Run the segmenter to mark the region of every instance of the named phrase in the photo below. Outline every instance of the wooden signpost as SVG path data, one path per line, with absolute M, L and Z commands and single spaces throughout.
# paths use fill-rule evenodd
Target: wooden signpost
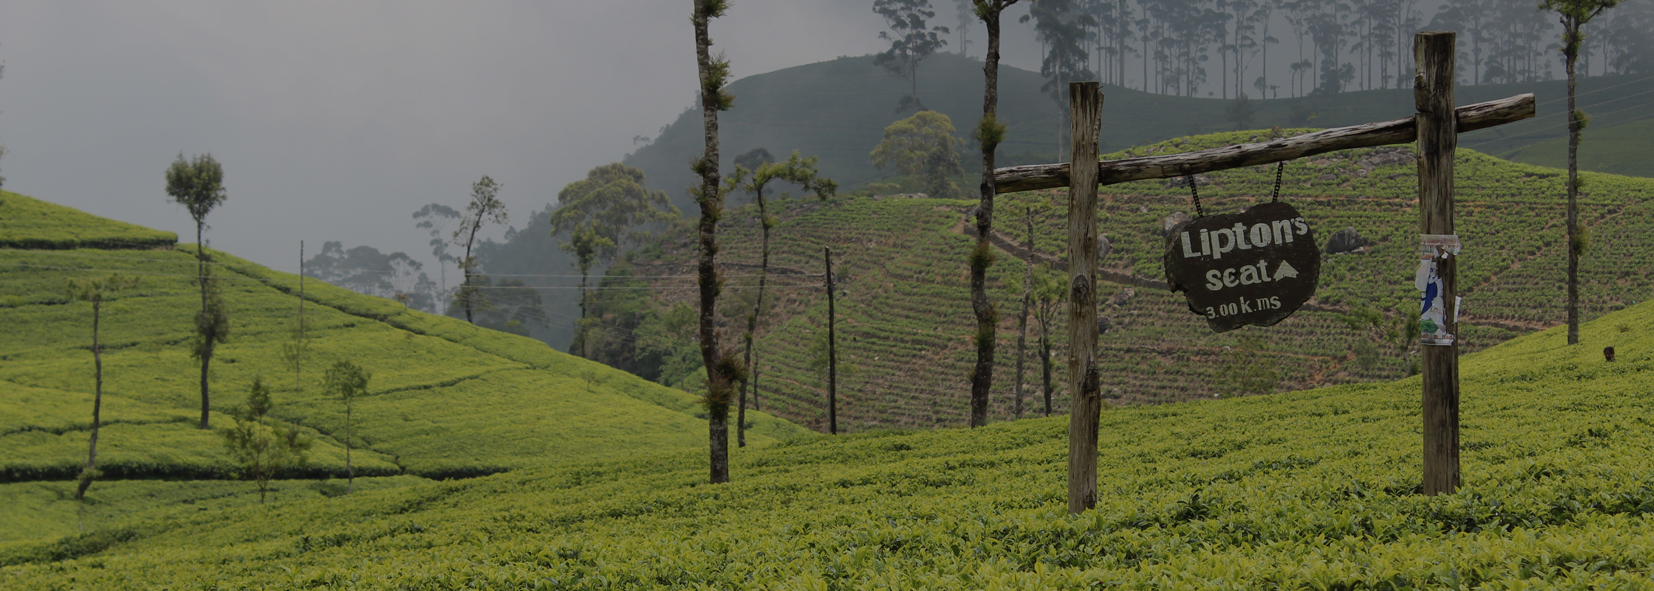
M 1070 360 L 1069 375 L 1071 402 L 1068 502 L 1071 514 L 1096 506 L 1097 427 L 1100 411 L 1099 378 L 1096 360 L 1095 301 L 1097 187 L 1131 181 L 1167 178 L 1284 161 L 1339 150 L 1416 142 L 1422 235 L 1453 235 L 1453 157 L 1457 134 L 1534 117 L 1535 103 L 1532 93 L 1453 109 L 1454 33 L 1425 32 L 1415 35 L 1415 93 L 1418 115 L 1401 119 L 1326 130 L 1293 137 L 1180 154 L 1098 162 L 1096 157 L 1102 99 L 1096 82 L 1071 84 L 1072 160 L 1083 165 L 1055 164 L 999 168 L 993 172 L 998 193 L 1069 187 Z M 1424 436 L 1424 490 L 1426 494 L 1453 493 L 1459 484 L 1458 437 L 1458 348 L 1456 343 L 1424 346 L 1423 380 Z M 1456 335 L 1456 255 L 1435 263 L 1447 332 Z M 1225 268 L 1197 268 L 1202 274 L 1218 269 L 1218 280 L 1229 290 Z M 1269 218 L 1272 245 L 1285 241 L 1274 241 L 1273 218 Z M 1198 235 L 1191 237 L 1190 252 L 1197 248 Z M 1203 288 L 1183 282 L 1192 292 Z M 1258 222 L 1242 228 L 1249 234 Z
M 1212 331 L 1222 333 L 1245 325 L 1272 326 L 1289 316 L 1313 296 L 1320 270 L 1320 251 L 1309 222 L 1287 203 L 1272 202 L 1257 205 L 1239 214 L 1202 216 L 1172 228 L 1163 262 L 1170 290 L 1186 292 L 1191 312 L 1205 317 Z

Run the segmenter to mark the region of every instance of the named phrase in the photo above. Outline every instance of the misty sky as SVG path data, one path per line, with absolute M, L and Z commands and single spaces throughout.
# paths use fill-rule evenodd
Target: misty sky
M 295 270 L 299 239 L 314 253 L 326 239 L 427 256 L 426 236 L 412 226 L 411 212 L 428 202 L 462 205 L 471 183 L 486 173 L 499 181 L 517 227 L 595 165 L 618 160 L 633 148 L 633 136 L 653 136 L 693 102 L 696 77 L 689 0 L 469 2 L 352 1 L 212 2 L 8 0 L 0 5 L 0 142 L 11 151 L 0 163 L 5 188 L 100 215 L 177 232 L 182 242 L 194 242 L 191 218 L 164 193 L 163 169 L 179 154 L 211 153 L 225 165 L 228 200 L 209 216 L 211 246 L 284 270 Z M 883 21 L 870 10 L 871 0 L 736 0 L 728 17 L 713 22 L 712 35 L 738 77 L 880 50 Z M 1028 25 L 1007 25 L 1006 63 L 1037 70 L 1039 51 Z M 951 1 L 938 0 L 939 24 L 956 25 Z

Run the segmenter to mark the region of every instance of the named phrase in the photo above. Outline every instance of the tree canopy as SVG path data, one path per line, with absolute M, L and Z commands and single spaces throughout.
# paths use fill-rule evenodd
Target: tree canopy
M 917 88 L 918 68 L 923 61 L 949 42 L 941 36 L 950 32 L 946 26 L 927 26 L 927 20 L 936 17 L 928 0 L 875 0 L 872 10 L 886 20 L 889 30 L 880 32 L 879 38 L 890 43 L 889 48 L 875 56 L 875 64 L 885 68 L 891 75 L 910 82 L 910 94 L 902 99 L 898 112 L 910 109 L 925 110 L 923 103 L 919 100 Z
M 963 174 L 959 153 L 963 141 L 955 136 L 955 129 L 948 116 L 934 111 L 922 111 L 912 116 L 894 123 L 885 129 L 883 140 L 870 154 L 874 166 L 881 169 L 892 165 L 904 174 L 921 176 L 922 191 L 934 198 L 958 198 L 959 189 L 951 177 Z

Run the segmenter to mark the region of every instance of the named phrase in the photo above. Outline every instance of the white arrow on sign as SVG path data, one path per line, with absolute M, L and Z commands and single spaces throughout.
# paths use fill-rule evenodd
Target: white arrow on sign
M 1291 266 L 1289 262 L 1283 261 L 1277 266 L 1277 270 L 1274 275 L 1273 280 L 1279 281 L 1283 278 L 1295 278 L 1299 275 L 1295 268 Z

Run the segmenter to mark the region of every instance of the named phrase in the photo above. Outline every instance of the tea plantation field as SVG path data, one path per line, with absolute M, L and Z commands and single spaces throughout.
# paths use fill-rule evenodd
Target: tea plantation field
M 1561 328 L 1518 337 L 1463 359 L 1462 432 L 1464 488 L 1456 495 L 1420 496 L 1419 379 L 1347 385 L 1263 396 L 1104 410 L 1097 510 L 1069 517 L 1065 503 L 1066 418 L 1003 422 L 975 430 L 885 431 L 795 440 L 737 455 L 730 485 L 706 486 L 697 454 L 669 451 L 598 463 L 534 467 L 463 481 L 386 486 L 342 498 L 296 498 L 258 507 L 181 507 L 82 535 L 0 545 L 0 587 L 26 589 L 455 589 L 650 589 L 659 588 L 880 589 L 964 588 L 981 589 L 1424 589 L 1647 588 L 1654 569 L 1654 436 L 1654 304 L 1643 303 L 1585 324 L 1580 346 L 1567 346 Z M 1603 346 L 1617 347 L 1618 362 L 1603 361 Z
M 368 395 L 355 409 L 353 465 L 358 476 L 379 477 L 384 487 L 430 478 L 471 476 L 533 466 L 627 458 L 646 451 L 706 449 L 705 421 L 695 396 L 553 350 L 538 341 L 470 326 L 463 321 L 410 310 L 394 301 L 364 296 L 312 280 L 303 288 L 309 352 L 298 373 L 282 360 L 281 347 L 292 340 L 299 310 L 299 278 L 215 251 L 213 273 L 222 279 L 232 325 L 231 340 L 219 348 L 211 368 L 213 427 L 233 425 L 227 410 L 241 405 L 255 376 L 274 386 L 274 416 L 315 440 L 308 465 L 284 476 L 311 480 L 344 476 L 344 405 L 323 393 L 322 372 L 336 360 L 348 359 L 372 372 Z M 218 434 L 199 429 L 199 364 L 189 355 L 194 315 L 199 307 L 193 247 L 113 250 L 78 247 L 129 238 L 149 240 L 161 234 L 6 192 L 0 244 L 17 245 L 66 224 L 75 240 L 40 249 L 0 248 L 0 394 L 0 542 L 76 532 L 80 509 L 65 499 L 85 462 L 92 406 L 91 304 L 67 298 L 65 280 L 120 272 L 141 278 L 140 287 L 119 294 L 102 306 L 104 388 L 98 466 L 106 476 L 89 491 L 88 522 L 96 527 L 164 504 L 245 503 L 253 485 L 226 481 L 235 472 Z M 797 426 L 760 413 L 750 416 L 750 441 L 759 446 L 805 433 Z M 277 485 L 276 496 L 335 494 L 333 484 L 299 481 Z
M 1105 186 L 1099 225 L 1112 247 L 1101 260 L 1100 313 L 1110 324 L 1098 343 L 1104 366 L 1103 391 L 1119 405 L 1212 399 L 1242 337 L 1255 336 L 1277 368 L 1276 392 L 1410 376 L 1419 350 L 1391 337 L 1418 297 L 1412 283 L 1417 264 L 1416 166 L 1410 147 L 1384 147 L 1327 154 L 1287 164 L 1281 198 L 1305 214 L 1323 247 L 1333 232 L 1351 228 L 1370 243 L 1361 253 L 1325 255 L 1317 297 L 1310 306 L 1275 327 L 1215 335 L 1164 284 L 1162 223 L 1177 212 L 1194 214 L 1187 187 L 1173 179 Z M 758 329 L 763 409 L 825 431 L 825 378 L 815 344 L 826 323 L 821 248 L 832 247 L 839 265 L 839 360 L 855 369 L 839 376 L 839 429 L 861 430 L 965 425 L 968 415 L 968 373 L 975 358 L 966 261 L 974 240 L 966 216 L 977 203 L 896 196 L 840 197 L 828 202 L 798 199 L 776 201 L 769 306 Z M 1565 322 L 1564 171 L 1504 161 L 1461 148 L 1456 165 L 1457 228 L 1467 247 L 1460 263 L 1464 342 L 1470 352 Z M 1587 320 L 1647 299 L 1654 280 L 1654 180 L 1586 172 L 1580 215 L 1591 241 L 1581 266 L 1583 312 Z M 988 280 L 1000 320 L 992 411 L 996 421 L 1013 418 L 1016 331 L 1025 266 L 1030 262 L 1060 264 L 1066 257 L 1066 192 L 1002 195 L 996 223 L 1000 247 Z M 597 296 L 601 333 L 624 342 L 645 298 L 661 309 L 693 300 L 693 227 L 668 232 L 658 246 L 643 249 L 612 271 Z M 721 308 L 730 342 L 738 342 L 756 282 L 759 225 L 754 207 L 732 209 L 719 228 L 730 302 Z M 1266 166 L 1202 175 L 1200 193 L 1207 212 L 1234 211 L 1269 198 L 1276 167 Z M 1193 136 L 1107 155 L 1103 159 L 1187 151 L 1263 139 L 1268 130 Z M 1056 412 L 1064 412 L 1065 313 L 1055 321 Z M 1037 354 L 1029 349 L 1024 417 L 1039 410 Z M 1007 215 L 1005 205 L 1030 205 L 1036 210 L 1034 242 L 1030 251 L 1023 220 Z M 1351 326 L 1350 317 L 1364 310 L 1382 314 L 1378 325 Z M 1030 320 L 1029 343 L 1039 334 Z

